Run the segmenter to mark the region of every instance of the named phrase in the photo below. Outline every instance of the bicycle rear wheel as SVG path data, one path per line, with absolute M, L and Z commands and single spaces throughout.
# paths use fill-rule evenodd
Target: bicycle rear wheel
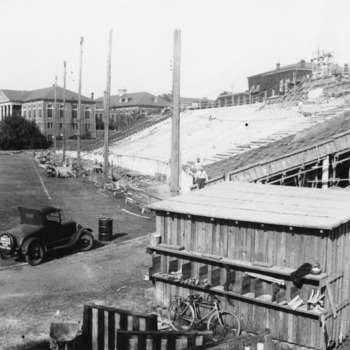
M 240 322 L 237 316 L 230 312 L 222 310 L 215 313 L 209 318 L 207 325 L 207 329 L 213 331 L 213 340 L 218 341 L 222 340 L 226 338 L 238 336 L 240 334 L 241 328 Z
M 189 330 L 192 326 L 194 321 L 195 315 L 193 307 L 187 302 L 183 300 L 176 300 L 172 302 L 168 309 L 168 317 L 172 328 L 177 331 L 185 331 Z

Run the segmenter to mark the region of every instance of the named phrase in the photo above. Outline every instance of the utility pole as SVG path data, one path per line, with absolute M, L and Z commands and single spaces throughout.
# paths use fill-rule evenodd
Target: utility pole
M 174 196 L 178 195 L 180 192 L 180 175 L 181 171 L 180 156 L 180 69 L 181 47 L 181 30 L 175 30 L 174 35 L 174 49 L 173 62 L 174 66 L 173 73 L 173 104 L 172 127 L 171 152 L 171 195 Z
M 80 59 L 79 80 L 78 103 L 78 107 L 77 114 L 78 112 L 77 124 L 78 128 L 77 133 L 78 131 L 77 138 L 77 176 L 79 176 L 79 174 L 81 166 L 80 151 L 81 153 L 81 144 L 80 140 L 81 136 L 81 116 L 82 118 L 81 111 L 81 94 L 82 74 L 82 65 L 83 41 L 83 37 L 81 37 L 80 40 Z
M 54 141 L 54 154 L 56 154 L 56 150 L 57 144 L 56 145 L 57 129 L 57 76 L 55 76 L 54 96 L 54 133 L 53 137 Z
M 66 143 L 66 101 L 65 97 L 66 93 L 66 61 L 64 61 L 64 80 L 63 99 L 63 152 L 62 159 L 63 163 L 65 163 L 65 159 Z
M 232 95 L 232 106 L 234 106 L 234 86 L 232 83 L 231 87 Z
M 104 132 L 104 166 L 105 182 L 108 182 L 109 159 L 109 132 L 109 113 L 110 99 L 111 77 L 111 59 L 112 39 L 112 35 L 114 31 L 110 30 L 109 37 L 109 45 L 107 65 L 107 84 L 106 91 L 104 97 L 104 111 L 105 115 Z

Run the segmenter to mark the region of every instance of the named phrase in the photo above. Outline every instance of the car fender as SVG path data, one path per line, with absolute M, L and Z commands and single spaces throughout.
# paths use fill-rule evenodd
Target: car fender
M 45 253 L 47 250 L 46 246 L 42 240 L 37 238 L 38 237 L 33 237 L 24 241 L 21 248 L 23 256 L 24 255 L 28 252 L 27 251 L 29 246 L 32 242 L 36 241 L 40 242 L 43 246 Z
M 86 228 L 80 227 L 76 232 L 73 239 L 72 239 L 70 244 L 72 245 L 76 243 L 79 239 L 83 233 L 88 232 L 92 233 L 94 231 L 90 228 Z
M 90 228 L 82 228 L 78 230 L 78 236 L 80 237 L 83 233 L 88 232 L 92 233 L 94 231 Z

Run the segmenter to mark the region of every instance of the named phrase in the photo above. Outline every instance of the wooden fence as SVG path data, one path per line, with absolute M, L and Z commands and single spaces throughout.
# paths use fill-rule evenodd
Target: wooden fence
M 83 350 L 105 350 L 124 349 L 122 348 L 116 347 L 116 334 L 117 330 L 140 331 L 157 331 L 157 315 L 148 315 L 133 313 L 132 312 L 115 308 L 92 304 L 87 305 L 84 305 L 83 328 Z
M 272 350 L 273 346 L 271 336 L 269 332 L 264 332 L 263 334 L 257 335 L 251 335 L 247 334 L 243 335 L 233 338 L 214 343 L 209 343 L 185 349 L 186 350 L 247 350 Z
M 192 332 L 161 331 L 129 331 L 117 330 L 117 349 L 129 350 L 144 349 L 171 350 L 178 350 L 190 347 L 202 345 L 213 341 L 213 335 L 212 331 Z

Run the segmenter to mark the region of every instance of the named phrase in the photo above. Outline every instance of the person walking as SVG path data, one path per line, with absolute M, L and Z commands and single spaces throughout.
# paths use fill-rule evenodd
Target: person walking
M 208 180 L 208 176 L 203 166 L 196 172 L 195 178 L 198 188 L 200 189 L 204 188 L 205 182 L 209 181 Z

